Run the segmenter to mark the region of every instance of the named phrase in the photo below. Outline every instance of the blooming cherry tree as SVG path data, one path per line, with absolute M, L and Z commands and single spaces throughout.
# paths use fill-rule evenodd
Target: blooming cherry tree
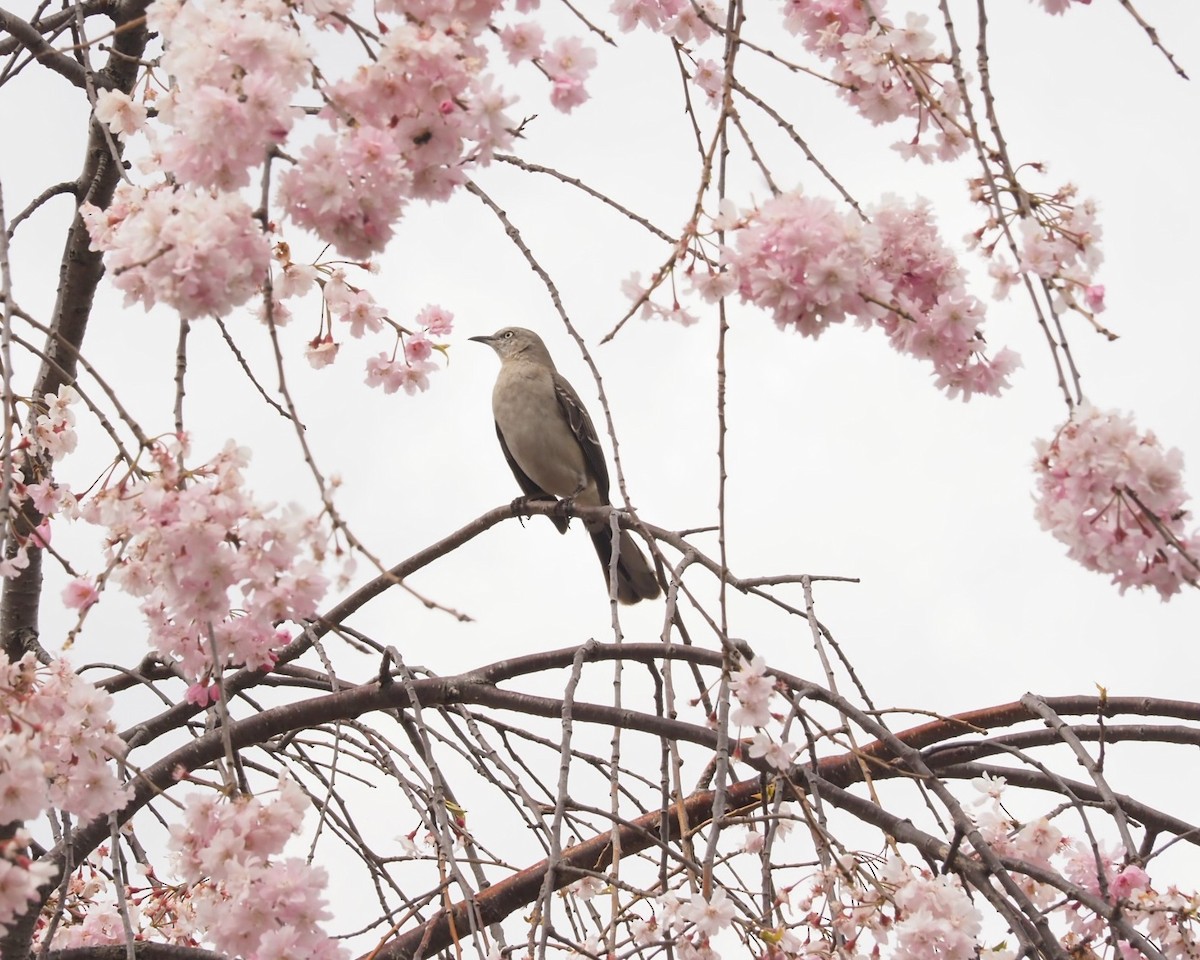
M 1197 825 L 1107 759 L 1120 743 L 1156 751 L 1200 742 L 1200 703 L 1142 695 L 1035 696 L 951 714 L 932 691 L 903 708 L 879 708 L 864 682 L 860 652 L 817 616 L 817 594 L 849 579 L 792 572 L 740 577 L 732 570 L 727 348 L 748 325 L 816 341 L 848 320 L 922 368 L 947 397 L 1001 405 L 1023 390 L 1018 345 L 1059 429 L 1036 443 L 1034 519 L 1079 563 L 1127 589 L 1184 595 L 1200 581 L 1200 547 L 1178 451 L 1083 389 L 1079 340 L 1109 348 L 1112 279 L 1103 272 L 1104 206 L 1018 154 L 990 68 L 988 5 L 946 0 L 922 12 L 865 0 L 620 0 L 592 7 L 519 0 L 86 0 L 0 15 L 0 94 L 18 106 L 25 80 L 74 97 L 82 167 L 75 180 L 25 189 L 0 167 L 0 364 L 5 392 L 0 582 L 0 955 L 183 958 L 518 956 L 950 960 L 1195 957 Z M 434 469 L 457 425 L 421 407 L 447 383 L 456 324 L 494 326 L 498 297 L 466 251 L 482 237 L 446 226 L 463 203 L 486 213 L 594 374 L 601 400 L 591 411 L 614 449 L 611 491 L 631 502 L 612 409 L 587 341 L 637 337 L 634 315 L 667 321 L 666 337 L 713 333 L 718 505 L 710 523 L 659 527 L 650 512 L 530 498 L 505 503 L 419 549 L 407 534 L 463 492 Z M 646 541 L 666 598 L 632 613 L 605 608 L 613 634 L 541 620 L 542 582 L 503 587 L 524 651 L 437 641 L 413 612 L 437 614 L 465 636 L 472 613 L 409 580 L 437 562 L 456 563 L 463 585 L 516 575 L 467 560 L 489 529 L 537 514 L 628 531 Z M 610 97 L 617 64 L 626 101 L 661 101 L 657 124 L 680 118 L 690 160 L 656 172 L 652 187 L 683 205 L 625 204 L 600 172 L 581 178 L 546 161 L 558 136 L 602 167 L 642 145 L 589 142 L 589 109 Z M 828 166 L 808 142 L 795 106 L 819 90 L 854 130 L 882 128 L 887 160 L 958 185 L 957 204 Z M 632 224 L 645 246 L 591 247 L 563 204 L 557 249 L 523 228 L 536 183 L 552 183 Z M 428 475 L 421 497 L 361 485 L 382 452 L 397 455 L 389 476 Z M 664 433 L 655 445 L 678 499 L 711 467 L 687 463 Z M 137 311 L 172 332 L 172 354 L 152 353 L 118 325 Z M 1127 2 L 1128 34 L 1181 74 L 1167 41 Z M 593 282 L 621 304 L 603 330 L 576 322 Z M 1086 13 L 1087 0 L 1044 0 L 1015 13 L 1031 25 Z M 426 300 L 408 264 L 437 248 L 450 277 Z M 69 201 L 57 274 L 40 233 Z M 935 658 L 902 636 L 889 646 L 891 658 Z M 670 91 L 642 51 L 667 58 Z M 792 379 L 781 351 L 760 369 Z M 793 500 L 794 489 L 772 477 L 770 497 Z M 699 416 L 674 409 L 681 436 Z M 404 537 L 374 530 L 398 515 Z M 506 176 L 523 186 L 502 203 Z

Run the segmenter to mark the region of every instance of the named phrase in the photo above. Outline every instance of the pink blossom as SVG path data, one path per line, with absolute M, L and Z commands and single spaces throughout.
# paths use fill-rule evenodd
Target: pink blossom
M 984 773 L 980 776 L 972 779 L 971 786 L 985 796 L 980 798 L 981 803 L 986 798 L 998 802 L 1007 786 L 1005 778 Z
M 393 234 L 393 225 L 400 216 L 411 190 L 412 174 L 404 162 L 393 135 L 374 127 L 362 126 L 347 132 L 341 140 L 323 134 L 300 153 L 299 163 L 281 176 L 279 199 L 297 224 L 313 231 L 348 257 L 361 258 L 381 251 Z
M 70 581 L 62 593 L 63 602 L 67 607 L 84 611 L 99 600 L 99 592 L 91 580 L 85 577 L 79 577 Z
M 544 37 L 543 29 L 532 21 L 526 21 L 505 27 L 500 34 L 501 44 L 511 63 L 516 64 L 526 60 L 531 60 L 541 56 Z
M 999 393 L 1020 361 L 1012 351 L 1001 350 L 989 360 L 982 337 L 983 305 L 965 290 L 965 273 L 940 238 L 927 202 L 907 205 L 890 196 L 874 210 L 871 222 L 864 222 L 853 212 L 841 213 L 830 201 L 791 193 L 774 197 L 740 223 L 723 255 L 742 299 L 770 310 L 781 328 L 790 327 L 807 336 L 818 337 L 831 325 L 853 316 L 862 326 L 882 328 L 895 348 L 932 363 L 937 384 L 951 396 Z
M 737 911 L 736 905 L 729 899 L 723 888 L 715 887 L 707 900 L 698 892 L 679 908 L 679 914 L 682 919 L 692 923 L 700 935 L 706 937 L 713 936 L 730 924 Z
M 452 331 L 453 319 L 453 314 L 439 306 L 433 305 L 427 305 L 417 315 L 416 322 L 424 327 L 430 336 L 446 336 Z
M 845 32 L 861 32 L 866 29 L 868 21 L 867 9 L 862 0 L 785 0 L 785 25 L 794 34 L 803 34 L 805 45 L 812 49 L 819 49 L 826 44 L 819 39 L 830 29 L 835 36 Z
M 112 133 L 122 136 L 129 136 L 141 130 L 147 118 L 147 111 L 145 106 L 133 102 L 127 94 L 118 90 L 105 89 L 97 92 L 95 108 L 95 117 L 98 122 L 108 126 Z
M 28 551 L 26 545 L 21 545 L 12 557 L 0 557 L 0 577 L 9 578 L 18 576 L 22 570 L 26 569 L 29 564 Z
M 663 31 L 680 44 L 703 44 L 712 34 L 712 29 L 705 21 L 705 16 L 709 22 L 721 23 L 722 11 L 714 0 L 702 0 L 694 5 L 690 0 L 676 4 L 676 11 L 664 21 Z
M 336 318 L 350 325 L 352 337 L 361 338 L 367 330 L 377 332 L 382 328 L 385 312 L 366 291 L 352 291 L 339 305 L 335 313 Z
M 1120 899 L 1129 899 L 1136 893 L 1146 890 L 1150 887 L 1150 878 L 1144 870 L 1135 864 L 1129 864 L 1115 877 L 1110 881 L 1109 888 L 1112 897 Z
M 556 40 L 542 58 L 542 65 L 553 78 L 572 78 L 582 81 L 596 65 L 597 59 L 595 51 L 585 46 L 579 38 L 569 37 Z
M 52 539 L 51 522 L 49 517 L 43 517 L 36 527 L 29 534 L 29 538 L 32 545 L 38 548 L 48 548 Z
M 216 683 L 207 684 L 203 682 L 197 682 L 190 685 L 187 689 L 184 701 L 203 708 L 216 703 L 220 700 L 220 685 Z
M 1085 302 L 1088 308 L 1094 312 L 1102 312 L 1105 308 L 1105 286 L 1101 284 L 1092 284 L 1087 286 L 1084 292 Z
M 710 103 L 716 103 L 723 94 L 725 78 L 723 64 L 710 59 L 701 59 L 696 61 L 694 74 L 692 80 L 706 95 Z
M 102 489 L 82 506 L 83 518 L 106 529 L 114 583 L 143 600 L 141 607 L 155 649 L 178 664 L 185 675 L 205 678 L 217 668 L 243 664 L 253 669 L 268 669 L 275 663 L 275 650 L 288 641 L 277 625 L 311 618 L 328 584 L 315 560 L 323 552 L 325 535 L 317 518 L 305 516 L 294 508 L 270 510 L 256 503 L 246 488 L 241 472 L 249 455 L 230 443 L 210 461 L 182 471 L 175 458 L 179 448 L 163 444 L 152 449 L 159 469 L 145 478 Z
M 0 732 L 0 807 L 4 812 L 6 822 L 31 820 L 39 816 L 48 804 L 47 789 L 42 759 L 37 749 L 38 744 L 33 737 L 9 732 Z M 8 725 L 8 720 L 0 720 L 0 731 Z
M 1126 856 L 1126 851 L 1121 844 L 1107 845 L 1102 843 L 1095 847 L 1088 840 L 1072 840 L 1068 846 L 1069 856 L 1063 868 L 1063 872 L 1071 882 L 1094 894 L 1100 894 L 1100 878 L 1102 874 L 1111 892 L 1111 885 L 1117 872 L 1116 864 Z
M 167 11 L 164 4 L 153 5 L 148 16 L 164 39 L 163 72 L 174 81 L 168 95 L 158 100 L 159 118 L 174 129 L 162 146 L 163 163 L 180 181 L 229 191 L 249 184 L 249 170 L 263 161 L 270 146 L 284 141 L 299 112 L 292 104 L 298 88 L 309 79 L 310 53 L 285 5 L 260 0 L 239 4 L 182 4 Z
M 164 301 L 186 318 L 226 313 L 255 295 L 265 278 L 269 257 L 268 244 L 248 204 L 235 194 L 219 193 L 164 184 L 149 190 L 122 182 L 117 188 L 113 203 L 104 211 L 85 203 L 80 210 L 91 237 L 93 249 L 104 251 L 104 261 L 117 287 L 125 292 L 126 303 L 139 302 L 147 308 Z
M 299 858 L 279 858 L 284 845 L 300 828 L 307 801 L 299 787 L 283 776 L 270 803 L 256 797 L 220 802 L 210 794 L 188 798 L 184 821 L 171 828 L 171 845 L 179 854 L 180 869 L 186 882 L 194 884 L 191 903 L 198 925 L 205 930 L 218 949 L 230 955 L 250 957 L 305 956 L 320 960 L 341 960 L 346 951 L 321 930 L 320 924 L 331 916 L 323 895 L 329 881 L 325 871 Z
M 770 723 L 769 702 L 774 692 L 776 679 L 766 672 L 764 658 L 756 657 L 748 663 L 744 663 L 731 675 L 730 690 L 739 703 L 731 713 L 730 721 L 739 726 L 763 727 Z
M 1057 852 L 1064 839 L 1062 833 L 1045 817 L 1041 817 L 1024 825 L 1016 834 L 1013 845 L 1015 853 L 1023 858 L 1032 862 L 1047 862 L 1051 856 Z
M 761 758 L 771 767 L 777 770 L 785 771 L 789 769 L 797 753 L 797 749 L 795 745 L 789 742 L 777 742 L 764 732 L 759 732 L 751 739 L 748 752 L 751 757 L 757 759 Z
M 552 75 L 551 103 L 558 109 L 567 112 L 587 101 L 589 96 L 583 85 L 583 81 L 574 77 L 563 75 L 556 76 Z
M 340 345 L 333 341 L 332 336 L 327 334 L 323 337 L 316 338 L 307 345 L 305 353 L 308 361 L 314 369 L 319 369 L 329 365 L 335 360 Z
M 406 360 L 396 360 L 384 352 L 367 360 L 367 375 L 364 381 L 371 386 L 382 386 L 386 394 L 394 393 L 402 387 L 409 395 L 428 389 L 429 384 L 428 375 L 437 369 L 436 365 L 429 361 L 418 360 L 410 362 Z
M 46 860 L 29 861 L 18 863 L 0 855 L 0 930 L 6 927 L 15 919 L 25 913 L 30 904 L 38 902 L 39 896 L 38 887 L 55 879 L 57 871 L 54 865 Z
M 899 955 L 912 960 L 973 960 L 978 950 L 977 939 L 981 931 L 981 916 L 954 875 L 932 876 L 923 871 L 915 871 L 893 854 L 882 872 L 881 880 L 894 887 L 892 897 L 898 915 L 894 928 Z
M 433 350 L 433 346 L 426 336 L 422 334 L 413 334 L 405 338 L 404 348 L 406 360 L 410 363 L 429 360 Z
M 274 291 L 279 298 L 284 299 L 302 295 L 310 291 L 316 282 L 319 275 L 315 265 L 289 263 L 283 266 L 281 277 L 274 283 Z
M 25 489 L 26 494 L 36 510 L 44 515 L 52 515 L 57 512 L 61 499 L 64 495 L 68 497 L 70 492 L 47 479 L 34 484 L 27 485 Z
M 1071 2 L 1075 2 L 1087 5 L 1091 4 L 1091 0 L 1040 0 L 1042 6 L 1045 11 L 1053 15 L 1060 15 L 1070 8 Z
M 889 20 L 882 8 L 875 9 L 861 0 L 787 0 L 785 24 L 794 33 L 801 33 L 805 46 L 830 61 L 830 73 L 839 86 L 839 93 L 873 124 L 884 124 L 906 117 L 916 127 L 913 135 L 895 146 L 905 154 L 929 162 L 934 156 L 949 160 L 965 151 L 968 142 L 959 129 L 964 123 L 962 100 L 952 70 L 937 50 L 925 16 L 909 12 L 902 27 Z
M 34 427 L 34 439 L 37 446 L 53 458 L 60 459 L 75 449 L 77 445 L 77 435 L 73 429 L 76 419 L 72 407 L 79 399 L 78 393 L 70 386 L 64 384 L 56 393 L 47 393 L 42 400 L 46 407 L 46 412 L 37 416 Z
M 322 115 L 332 129 L 299 152 L 298 163 L 282 174 L 279 197 L 294 222 L 333 244 L 345 256 L 361 260 L 383 249 L 411 199 L 446 200 L 465 180 L 471 165 L 488 163 L 495 150 L 511 143 L 514 122 L 503 113 L 510 101 L 483 70 L 488 64 L 486 51 L 476 36 L 490 25 L 491 5 L 459 6 L 451 19 L 439 8 L 427 11 L 432 21 L 445 23 L 446 30 L 423 24 L 414 10 L 408 20 L 392 25 L 382 37 L 378 56 L 351 76 L 323 90 L 331 105 Z
M 128 789 L 119 782 L 109 760 L 123 756 L 125 748 L 109 715 L 111 697 L 79 678 L 61 658 L 42 667 L 31 653 L 13 664 L 0 653 L 0 686 L 5 695 L 0 700 L 0 771 L 7 771 L 6 777 L 20 776 L 20 784 L 0 778 L 0 795 L 5 810 L 15 809 L 31 818 L 51 804 L 87 820 L 120 808 L 128 798 Z
M 660 0 L 613 0 L 609 10 L 617 16 L 619 28 L 627 33 L 640 26 L 646 27 L 652 30 L 661 30 L 665 16 L 671 16 L 679 7 L 678 1 L 665 3 Z
M 1122 592 L 1129 587 L 1154 587 L 1164 600 L 1179 591 L 1184 582 L 1194 582 L 1200 575 L 1200 532 L 1185 530 L 1187 495 L 1182 486 L 1182 454 L 1176 449 L 1164 449 L 1152 433 L 1139 433 L 1131 418 L 1114 411 L 1101 411 L 1087 403 L 1079 405 L 1051 442 L 1038 441 L 1035 468 L 1038 484 L 1035 514 L 1042 526 L 1068 547 L 1068 555 L 1086 567 L 1109 575 Z

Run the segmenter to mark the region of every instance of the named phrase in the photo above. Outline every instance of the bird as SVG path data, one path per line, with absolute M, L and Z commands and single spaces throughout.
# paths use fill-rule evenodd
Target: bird
M 590 416 L 572 385 L 558 372 L 540 335 L 523 327 L 505 327 L 492 334 L 468 338 L 491 347 L 502 362 L 491 397 L 496 432 L 503 454 L 527 501 L 565 501 L 582 506 L 609 506 L 609 477 L 603 451 Z M 625 605 L 660 596 L 661 588 L 653 569 L 627 530 L 620 529 L 617 540 L 616 599 Z M 606 588 L 609 583 L 613 541 L 610 525 L 601 519 L 584 521 L 602 567 Z M 560 533 L 566 533 L 568 522 L 566 516 L 550 516 Z

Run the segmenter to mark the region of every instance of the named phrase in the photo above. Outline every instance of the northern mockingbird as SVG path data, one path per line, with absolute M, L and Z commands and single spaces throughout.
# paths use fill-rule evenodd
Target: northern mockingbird
M 521 327 L 506 327 L 491 335 L 468 338 L 490 346 L 500 358 L 501 366 L 493 391 L 492 404 L 496 431 L 504 456 L 528 500 L 555 501 L 557 496 L 582 506 L 610 505 L 608 472 L 595 428 L 576 391 L 557 371 L 545 345 L 537 334 Z M 648 561 L 625 529 L 619 531 L 616 570 L 616 596 L 620 602 L 630 604 L 659 596 L 660 587 Z M 602 521 L 584 521 L 603 569 L 605 584 L 609 583 L 613 541 L 609 525 Z M 566 533 L 568 520 L 563 515 L 550 517 L 561 533 Z

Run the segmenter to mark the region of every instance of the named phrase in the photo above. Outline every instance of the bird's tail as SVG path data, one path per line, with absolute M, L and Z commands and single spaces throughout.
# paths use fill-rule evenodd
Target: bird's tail
M 622 528 L 618 536 L 619 551 L 616 566 L 616 594 L 618 601 L 624 604 L 633 604 L 645 599 L 652 599 L 660 595 L 661 589 L 655 574 L 646 557 L 628 532 Z M 595 529 L 588 529 L 602 568 L 606 590 L 609 586 L 612 557 L 612 535 L 610 527 L 606 524 Z

